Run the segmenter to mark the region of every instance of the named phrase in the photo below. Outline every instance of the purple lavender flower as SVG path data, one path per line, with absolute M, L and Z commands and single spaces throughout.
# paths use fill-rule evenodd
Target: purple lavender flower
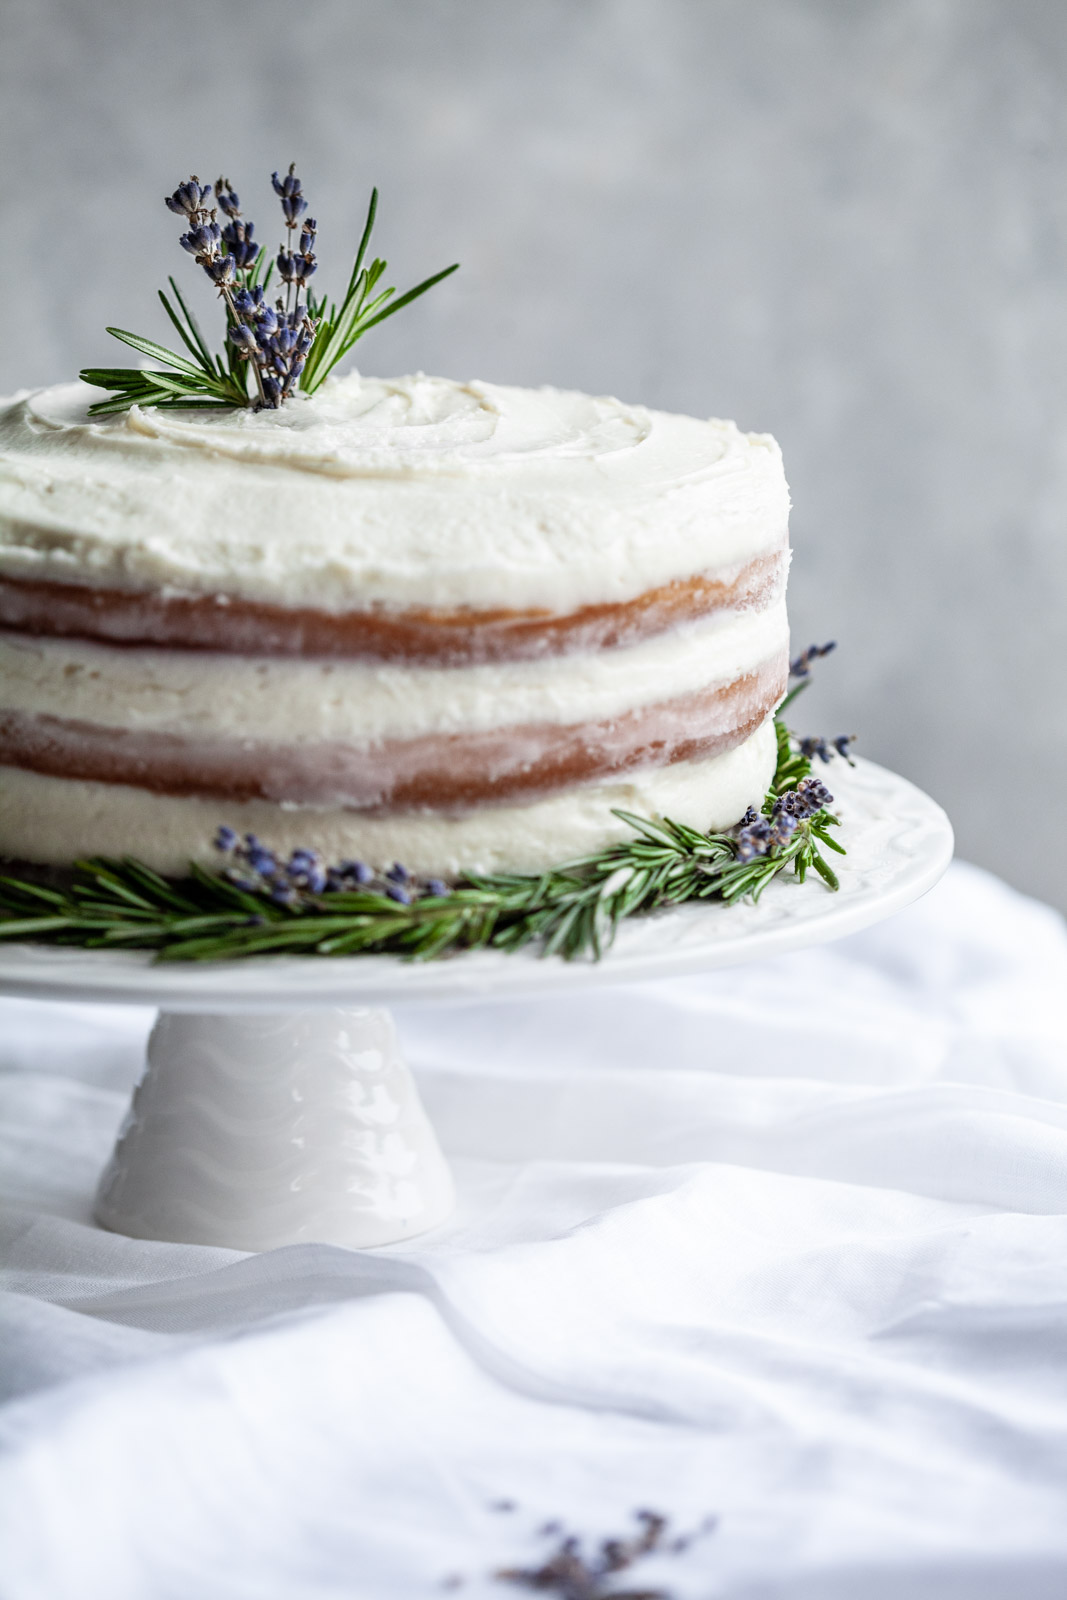
M 243 286 L 234 293 L 233 300 L 234 307 L 237 313 L 243 316 L 256 314 L 262 308 L 264 297 L 262 287 L 258 285 L 251 289 Z
M 234 190 L 228 179 L 221 177 L 217 181 L 215 187 L 216 196 L 219 206 L 228 217 L 235 218 L 240 215 L 240 206 L 239 197 Z
M 221 288 L 231 286 L 235 281 L 237 266 L 236 260 L 232 254 L 225 254 L 202 261 L 204 269 L 215 284 Z
M 812 644 L 790 663 L 790 676 L 802 679 L 810 675 L 811 661 L 826 656 L 836 648 L 836 641 L 830 641 L 821 646 Z
M 818 759 L 827 764 L 832 758 L 833 753 L 824 738 L 818 737 L 804 737 L 799 742 L 800 753 L 809 760 Z
M 821 781 L 812 775 L 801 780 L 797 787 L 796 793 L 802 796 L 810 808 L 810 814 L 833 803 L 834 796 Z
M 221 236 L 221 231 L 218 225 L 210 221 L 200 222 L 186 234 L 180 237 L 179 242 L 182 248 L 197 257 L 213 255 Z
M 227 224 L 221 231 L 222 241 L 233 256 L 239 269 L 244 270 L 252 266 L 259 254 L 259 245 L 253 240 L 254 224 L 235 220 Z
M 737 834 L 737 859 L 745 864 L 758 856 L 766 855 L 772 843 L 772 828 L 767 818 L 757 817 L 755 821 L 744 828 Z
M 307 202 L 301 194 L 301 180 L 295 176 L 295 163 L 290 165 L 288 173 L 284 179 L 280 179 L 277 172 L 272 174 L 272 184 L 280 200 L 283 213 L 286 219 L 287 226 L 291 228 L 295 226 L 299 218 L 307 210 Z
M 354 879 L 358 885 L 365 885 L 371 882 L 374 875 L 372 869 L 364 862 L 360 860 L 347 859 L 339 862 L 339 870 L 344 876 Z
M 165 197 L 164 202 L 172 212 L 192 218 L 201 208 L 203 203 L 211 194 L 211 185 L 200 186 L 198 178 L 194 175 L 176 189 L 172 195 Z

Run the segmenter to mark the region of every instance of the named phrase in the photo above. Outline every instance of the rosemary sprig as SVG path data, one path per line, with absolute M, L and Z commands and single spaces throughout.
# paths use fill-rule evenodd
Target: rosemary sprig
M 169 279 L 174 304 L 162 290 L 159 298 L 188 355 L 182 355 L 150 339 L 114 326 L 106 331 L 159 365 L 145 368 L 83 368 L 81 380 L 112 393 L 89 408 L 91 416 L 120 413 L 135 404 L 185 410 L 278 407 L 298 388 L 312 394 L 368 330 L 408 305 L 457 269 L 457 262 L 395 298 L 392 286 L 376 292 L 388 266 L 382 258 L 363 266 L 377 211 L 378 191 L 374 189 L 357 255 L 340 305 L 314 295 L 308 286 L 319 265 L 315 253 L 317 223 L 309 217 L 301 183 L 292 164 L 285 176 L 273 173 L 272 182 L 282 210 L 287 237 L 273 261 L 255 239 L 255 224 L 243 218 L 238 197 L 228 179 L 220 177 L 214 187 L 218 208 L 207 206 L 213 190 L 193 176 L 164 199 L 168 209 L 183 218 L 188 230 L 179 240 L 216 287 L 226 313 L 225 355 L 213 355 L 173 278 Z M 281 291 L 272 304 L 265 293 L 276 270 Z M 227 221 L 217 222 L 219 208 Z
M 655 821 L 617 810 L 634 837 L 536 876 L 517 874 L 471 875 L 452 888 L 434 879 L 418 886 L 401 867 L 377 882 L 356 862 L 357 876 L 341 873 L 334 888 L 311 852 L 296 852 L 284 889 L 273 876 L 274 859 L 256 840 L 242 850 L 243 867 L 212 874 L 193 864 L 183 880 L 169 881 L 135 859 L 79 861 L 72 886 L 63 891 L 12 877 L 0 878 L 0 937 L 83 947 L 154 949 L 162 961 L 207 961 L 275 953 L 339 956 L 381 952 L 424 961 L 464 949 L 493 948 L 511 952 L 536 943 L 543 955 L 601 958 L 625 918 L 694 900 L 757 901 L 770 882 L 789 870 L 801 883 L 812 870 L 833 890 L 839 883 L 822 851 L 845 852 L 829 832 L 839 821 L 827 808 L 833 798 L 811 774 L 811 761 L 778 721 L 778 765 L 760 815 L 752 811 L 735 829 L 707 834 L 671 820 Z
M 308 293 L 309 314 L 316 324 L 316 335 L 300 380 L 300 389 L 311 394 L 368 330 L 411 303 L 458 269 L 456 263 L 436 273 L 395 299 L 392 286 L 375 295 L 375 291 L 387 268 L 387 261 L 376 258 L 365 268 L 363 264 L 377 212 L 378 190 L 373 188 L 366 221 L 345 294 L 339 305 Z

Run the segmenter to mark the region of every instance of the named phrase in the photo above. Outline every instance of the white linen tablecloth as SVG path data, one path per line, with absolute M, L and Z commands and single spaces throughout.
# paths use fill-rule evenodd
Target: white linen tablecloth
M 1060 918 L 975 869 L 957 865 L 922 903 L 868 933 L 756 967 L 521 1004 L 398 1013 L 402 1037 L 460 1183 L 457 1219 L 421 1240 L 371 1253 L 306 1244 L 259 1255 L 114 1237 L 90 1224 L 90 1199 L 141 1060 L 147 1012 L 9 1001 L 0 1004 L 4 1408 L 0 1409 L 0 1589 L 4 1600 L 292 1600 L 433 1595 L 449 1579 L 465 1595 L 505 1595 L 493 1569 L 531 1563 L 548 1547 L 538 1528 L 556 1518 L 588 1539 L 626 1531 L 634 1508 L 650 1506 L 684 1529 L 714 1513 L 718 1527 L 683 1554 L 654 1560 L 626 1577 L 679 1595 L 836 1600 L 1063 1600 L 1067 1587 L 1067 940 Z

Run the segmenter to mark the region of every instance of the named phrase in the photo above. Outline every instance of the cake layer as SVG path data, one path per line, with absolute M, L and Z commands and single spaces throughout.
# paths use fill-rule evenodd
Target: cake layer
M 282 807 L 260 800 L 222 805 L 216 800 L 162 796 L 131 786 L 62 779 L 0 766 L 0 856 L 60 865 L 85 855 L 136 856 L 163 873 L 180 874 L 192 859 L 209 866 L 218 862 L 209 844 L 220 822 L 257 834 L 271 847 L 284 854 L 298 847 L 319 849 L 328 860 L 359 857 L 380 868 L 400 859 L 411 871 L 448 877 L 474 871 L 536 871 L 597 850 L 633 834 L 612 812 L 615 807 L 646 816 L 666 816 L 701 829 L 727 827 L 761 799 L 773 774 L 775 759 L 774 727 L 768 719 L 742 745 L 716 757 L 643 770 L 608 783 L 586 785 L 531 803 L 493 806 L 456 817 L 424 812 L 374 817 L 342 810 Z
M 783 654 L 726 685 L 699 690 L 597 722 L 526 724 L 452 734 L 436 733 L 360 747 L 338 743 L 276 742 L 268 736 L 235 740 L 103 726 L 67 718 L 0 710 L 0 762 L 53 776 L 135 785 L 161 794 L 209 796 L 225 800 L 265 799 L 281 803 L 342 806 L 363 811 L 448 810 L 483 806 L 603 780 L 632 769 L 711 757 L 744 742 L 783 697 L 788 663 Z
M 722 613 L 764 608 L 784 591 L 789 550 L 756 556 L 735 574 L 694 576 L 654 589 L 627 602 L 589 606 L 558 616 L 542 610 L 479 612 L 468 610 L 367 610 L 336 613 L 305 607 L 274 606 L 227 595 L 181 595 L 92 588 L 84 585 L 0 579 L 0 626 L 39 636 L 74 637 L 127 645 L 152 645 L 255 655 L 304 656 L 427 663 L 445 667 L 530 659 L 632 645 L 671 628 Z
M 388 382 L 354 376 L 329 380 L 315 396 L 293 398 L 280 411 L 206 413 L 142 411 L 91 421 L 85 408 L 100 392 L 71 384 L 16 400 L 0 413 L 0 576 L 30 582 L 187 597 L 222 595 L 271 607 L 336 615 L 372 611 L 545 613 L 567 619 L 589 607 L 624 605 L 699 575 L 731 585 L 756 558 L 784 548 L 789 501 L 777 445 L 767 436 L 741 434 L 733 423 L 688 418 L 552 389 L 533 391 L 415 376 Z
M 0 632 L 0 710 L 62 718 L 124 730 L 153 731 L 200 738 L 306 743 L 338 741 L 366 745 L 429 734 L 503 728 L 513 724 L 574 723 L 601 720 L 714 685 L 725 686 L 788 650 L 788 628 L 784 598 L 765 610 L 718 617 L 664 634 L 629 648 L 539 660 L 464 667 L 445 672 L 426 666 L 236 656 L 205 652 L 129 648 Z

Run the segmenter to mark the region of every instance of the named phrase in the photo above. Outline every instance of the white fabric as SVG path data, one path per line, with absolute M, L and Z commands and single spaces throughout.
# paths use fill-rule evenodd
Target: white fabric
M 0 1413 L 0 1592 L 5 1600 L 411 1597 L 461 1575 L 464 1595 L 505 1594 L 490 1572 L 543 1552 L 538 1526 L 556 1517 L 587 1537 L 625 1531 L 633 1509 L 649 1505 L 686 1527 L 715 1512 L 717 1531 L 633 1576 L 680 1596 L 786 1597 L 790 1600 L 1062 1600 L 1067 1584 L 1067 943 L 1061 919 L 972 868 L 957 866 L 923 903 L 867 934 L 754 968 L 528 1004 L 400 1014 L 401 1032 L 461 1184 L 456 1222 L 406 1246 L 364 1254 L 308 1244 L 258 1256 L 112 1237 L 89 1223 L 89 1200 L 137 1068 L 148 1014 L 7 1002 L 1 1010 L 5 1407 Z

